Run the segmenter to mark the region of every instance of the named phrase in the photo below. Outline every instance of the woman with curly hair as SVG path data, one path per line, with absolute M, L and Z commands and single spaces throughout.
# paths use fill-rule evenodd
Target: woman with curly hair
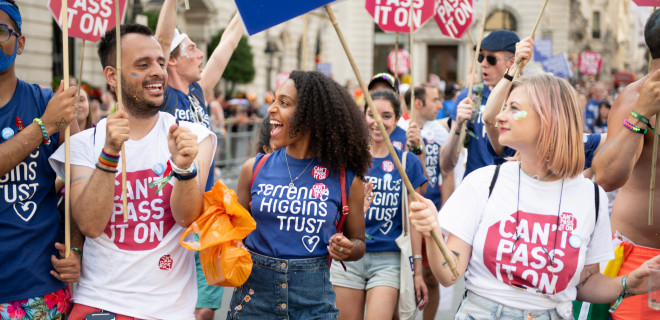
M 235 290 L 227 319 L 261 319 L 267 314 L 296 319 L 336 319 L 339 311 L 335 307 L 335 295 L 329 280 L 329 264 L 331 260 L 344 261 L 358 260 L 363 256 L 365 248 L 364 238 L 363 179 L 371 163 L 368 147 L 367 127 L 359 110 L 349 94 L 338 83 L 318 72 L 294 71 L 277 91 L 275 100 L 268 108 L 272 126 L 271 143 L 278 149 L 270 155 L 259 154 L 243 165 L 238 186 L 238 201 L 250 211 L 258 227 L 246 238 L 245 244 L 252 254 L 253 268 L 250 276 L 244 285 Z M 343 233 L 336 232 L 336 223 L 340 220 L 344 201 L 349 211 L 343 224 Z
M 402 190 L 405 186 L 389 152 L 384 138 L 379 129 L 371 111 L 365 107 L 364 117 L 368 126 L 371 140 L 369 148 L 373 161 L 366 178 L 373 186 L 372 193 L 365 202 L 372 201 L 365 211 L 365 225 L 367 241 L 367 251 L 360 261 L 346 263 L 347 269 L 345 273 L 339 264 L 331 267 L 331 281 L 337 296 L 337 306 L 342 320 L 363 318 L 366 303 L 366 319 L 392 319 L 398 302 L 401 267 L 400 262 L 401 251 L 395 240 L 402 234 L 402 218 L 403 208 Z M 391 90 L 375 90 L 371 95 L 376 109 L 389 136 L 393 132 L 401 115 L 400 100 Z M 420 193 L 424 193 L 427 179 L 421 162 L 414 154 L 407 152 L 405 170 L 413 187 Z M 421 259 L 414 264 L 419 263 L 414 279 L 418 302 L 422 308 L 428 299 L 421 271 Z M 412 232 L 413 246 L 412 250 L 414 257 L 421 256 L 421 234 Z M 420 138 L 418 129 L 416 138 L 412 136 L 409 130 L 407 139 Z M 397 149 L 397 156 L 402 160 L 404 152 Z

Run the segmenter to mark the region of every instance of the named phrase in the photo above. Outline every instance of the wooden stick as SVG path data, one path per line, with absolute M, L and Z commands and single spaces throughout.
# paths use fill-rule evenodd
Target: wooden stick
M 655 180 L 657 159 L 658 139 L 658 134 L 653 131 L 653 145 L 652 166 L 651 179 L 650 183 L 649 198 L 649 204 L 648 223 L 649 227 L 653 225 L 654 215 L 653 208 L 654 200 Z M 659 128 L 660 124 L 660 112 L 656 115 L 655 128 Z M 648 71 L 650 74 L 652 62 L 652 58 L 649 51 L 649 60 Z M 653 7 L 653 11 L 657 10 L 657 7 Z
M 65 130 L 65 220 L 64 224 L 65 232 L 65 258 L 69 257 L 71 253 L 71 228 L 70 205 L 71 175 L 70 152 L 70 124 Z M 63 82 L 64 90 L 68 89 L 69 85 L 69 47 L 68 38 L 68 5 L 67 0 L 62 0 L 61 14 L 60 19 L 62 32 L 63 52 Z
M 119 0 L 115 0 L 116 38 L 116 75 L 117 87 L 116 92 L 117 100 L 116 111 L 123 110 L 123 105 L 121 83 L 121 43 L 120 20 Z M 123 210 L 123 214 L 124 220 L 128 220 L 126 185 L 126 158 L 125 145 L 122 143 L 121 150 L 121 161 L 122 170 L 121 174 L 122 178 L 122 188 Z
M 332 10 L 329 5 L 325 5 L 325 8 L 332 23 L 349 61 L 359 83 L 360 87 L 365 94 L 364 95 L 371 112 L 378 125 L 379 130 L 385 139 L 386 144 L 390 154 L 406 188 L 408 189 L 410 195 L 414 201 L 420 201 L 405 172 L 390 140 L 386 130 L 383 125 L 382 120 L 375 107 L 373 101 L 368 93 L 367 86 L 363 80 L 351 53 L 340 29 Z M 456 268 L 456 265 L 453 259 L 453 254 L 450 253 L 443 241 L 442 242 L 433 230 L 431 234 L 447 262 L 447 263 L 455 277 L 458 278 L 459 274 Z
M 414 88 L 413 65 L 413 38 L 414 28 L 413 7 L 414 1 L 410 0 L 409 17 L 409 25 L 410 29 L 409 38 L 409 43 L 410 65 L 410 89 L 411 97 L 410 102 L 411 100 L 411 106 L 408 106 L 410 110 L 409 111 L 410 123 L 415 122 L 414 118 L 415 94 Z
M 479 36 L 479 40 L 476 47 L 472 62 L 472 75 L 468 82 L 468 92 L 467 97 L 472 99 L 472 92 L 476 70 L 478 56 L 481 46 L 481 39 L 483 38 L 483 34 L 488 6 L 488 0 L 485 0 L 482 17 L 480 32 Z M 465 123 L 463 123 L 460 130 L 460 134 L 459 141 L 456 152 L 460 153 L 464 143 L 466 137 L 467 131 L 467 127 Z
M 399 84 L 400 86 L 400 82 L 398 72 L 398 60 L 399 40 L 399 32 L 396 32 L 395 35 L 395 62 L 394 71 L 393 69 L 394 76 Z M 396 88 L 397 90 L 399 89 L 397 88 Z
M 78 85 L 78 95 L 80 95 L 80 92 L 82 85 L 83 63 L 84 61 L 85 48 L 86 40 L 84 39 L 82 40 L 81 51 L 80 66 L 79 70 Z M 82 130 L 83 130 L 83 128 L 79 128 Z
M 185 1 L 184 5 L 185 3 L 185 10 L 189 10 L 190 8 L 189 4 L 189 0 L 185 0 L 184 3 Z
M 301 51 L 301 61 L 302 59 L 301 68 L 303 71 L 307 71 L 306 64 L 307 61 L 306 58 L 307 38 L 306 33 L 307 35 L 308 17 L 306 13 L 303 17 L 303 25 Z

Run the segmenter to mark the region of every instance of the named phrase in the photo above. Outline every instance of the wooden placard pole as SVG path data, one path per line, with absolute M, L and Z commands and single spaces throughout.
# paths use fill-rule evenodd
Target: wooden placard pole
M 65 220 L 64 224 L 65 232 L 65 258 L 69 257 L 71 253 L 71 228 L 70 205 L 71 175 L 70 152 L 70 125 L 65 128 Z M 60 17 L 62 33 L 63 51 L 63 82 L 64 90 L 68 89 L 69 85 L 69 69 L 68 20 L 68 5 L 67 0 L 62 0 L 61 14 Z
M 363 92 L 367 103 L 378 125 L 379 130 L 385 139 L 387 147 L 396 167 L 402 178 L 402 180 L 410 195 L 414 201 L 419 201 L 417 194 L 405 172 L 390 140 L 386 130 L 370 96 L 366 85 L 361 76 L 356 64 L 340 29 L 330 5 L 325 5 L 326 11 L 332 23 L 357 79 L 360 86 Z M 431 234 L 444 257 L 454 276 L 458 279 L 459 275 L 452 254 L 443 242 L 433 230 Z
M 655 183 L 656 167 L 657 161 L 658 139 L 658 133 L 653 132 L 653 142 L 652 169 L 649 194 L 649 202 L 648 225 L 652 227 L 654 220 L 654 214 L 653 209 L 654 199 Z M 660 112 L 656 115 L 655 128 L 659 128 L 660 124 Z M 652 58 L 650 52 L 649 53 L 649 60 L 648 71 L 651 72 Z M 654 11 L 658 9 L 655 6 L 653 10 Z
M 82 81 L 83 67 L 85 50 L 86 40 L 84 39 L 82 40 L 81 51 L 80 66 L 79 70 L 78 85 L 78 95 L 80 95 L 80 91 L 82 86 Z M 83 130 L 83 128 L 79 128 L 82 130 Z
M 121 19 L 120 17 L 119 0 L 115 0 L 116 44 L 116 75 L 117 87 L 116 92 L 117 100 L 116 111 L 123 110 L 123 106 L 121 82 L 121 38 L 120 23 Z M 122 178 L 122 189 L 123 211 L 124 220 L 128 220 L 127 200 L 126 189 L 126 159 L 125 144 L 122 144 L 121 149 L 121 163 L 122 170 L 121 174 Z
M 398 72 L 398 63 L 399 37 L 399 32 L 396 32 L 395 35 L 395 46 L 394 53 L 395 51 L 395 56 L 394 71 L 393 69 L 394 77 L 398 80 L 396 81 L 400 84 Z M 399 89 L 397 88 L 396 88 L 397 90 Z
M 413 36 L 414 28 L 413 7 L 414 1 L 410 1 L 409 16 L 409 25 L 410 29 L 409 38 L 409 43 L 410 65 L 410 89 L 411 97 L 410 101 L 412 106 L 408 106 L 409 110 L 410 124 L 415 122 L 414 118 L 415 94 L 414 88 L 413 65 Z
M 472 71 L 472 75 L 468 82 L 468 92 L 467 97 L 472 99 L 472 92 L 476 71 L 478 55 L 481 48 L 481 39 L 483 38 L 483 34 L 488 8 L 488 0 L 485 0 L 483 11 L 481 24 L 479 36 L 477 44 L 473 58 L 471 67 Z M 464 141 L 466 137 L 467 131 L 467 127 L 465 123 L 463 123 L 460 130 L 459 142 L 457 146 L 457 153 L 460 153 L 462 146 L 463 148 Z
M 306 64 L 307 60 L 306 57 L 307 39 L 308 15 L 306 13 L 303 17 L 302 41 L 301 48 L 301 68 L 304 72 L 305 71 L 307 70 L 306 66 L 308 65 Z

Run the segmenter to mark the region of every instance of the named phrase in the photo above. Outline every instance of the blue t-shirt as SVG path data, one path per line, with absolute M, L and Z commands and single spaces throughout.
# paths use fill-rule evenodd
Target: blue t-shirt
M 396 126 L 392 133 L 390 135 L 390 139 L 394 147 L 399 150 L 405 150 L 406 143 L 407 141 L 406 132 L 407 131 L 402 128 L 398 126 Z
M 585 122 L 585 129 L 587 128 L 591 129 L 595 121 L 599 116 L 599 106 L 602 102 L 606 102 L 608 100 L 597 101 L 593 99 L 590 99 L 587 103 L 585 110 L 584 116 Z
M 55 279 L 49 272 L 53 270 L 51 255 L 60 256 L 54 246 L 55 241 L 63 243 L 55 189 L 56 175 L 47 160 L 57 148 L 59 133 L 51 135 L 51 145 L 42 144 L 12 170 L 0 178 L 0 213 L 2 217 L 0 221 L 0 258 L 2 269 L 0 273 L 0 304 L 48 294 L 63 288 L 66 284 Z M 31 124 L 33 119 L 42 117 L 53 94 L 50 89 L 41 89 L 37 84 L 30 84 L 19 80 L 14 95 L 8 103 L 0 109 L 0 125 L 1 131 L 0 144 L 18 134 L 17 117 L 22 121 L 25 127 Z
M 439 153 L 441 145 L 435 141 L 423 139 L 425 146 L 425 168 L 428 175 L 428 183 L 425 194 L 423 196 L 433 202 L 438 210 L 441 208 L 441 190 L 442 178 L 439 163 Z
M 189 95 L 167 85 L 165 93 L 163 106 L 161 107 L 161 111 L 167 112 L 175 116 L 178 120 L 201 124 L 211 131 L 210 123 L 210 119 L 204 97 L 203 91 L 199 83 L 193 82 L 189 87 Z M 211 190 L 215 182 L 214 175 L 214 170 L 215 166 L 213 164 L 209 166 L 209 171 L 205 191 Z M 215 163 L 215 157 L 212 162 Z
M 365 215 L 366 248 L 367 252 L 400 251 L 395 240 L 402 232 L 401 216 L 402 204 L 401 200 L 403 183 L 400 175 L 394 164 L 392 158 L 389 153 L 385 158 L 373 158 L 373 164 L 365 178 L 373 184 L 373 201 Z M 427 181 L 422 164 L 414 154 L 408 152 L 406 168 L 406 173 L 413 187 L 417 188 Z M 397 154 L 402 162 L 403 152 L 397 149 Z
M 451 115 L 454 111 L 456 105 L 456 101 L 450 100 L 446 100 L 441 104 L 443 104 L 443 108 L 439 111 L 436 117 L 436 119 L 442 119 L 448 117 L 452 116 Z
M 584 169 L 587 169 L 591 167 L 594 155 L 597 148 L 600 143 L 601 139 L 601 134 L 592 134 L 584 133 L 583 136 L 584 150 L 585 156 Z M 493 148 L 489 144 L 489 152 L 494 158 L 495 165 L 504 163 L 506 161 L 505 158 L 515 156 L 516 150 L 505 146 L 503 154 L 498 157 L 496 156 Z
M 473 124 L 470 120 L 466 122 L 467 128 L 473 131 L 477 138 L 467 135 L 465 136 L 469 141 L 467 148 L 468 152 L 465 172 L 464 177 L 473 171 L 482 167 L 494 164 L 493 158 L 488 149 L 490 142 L 484 128 L 483 118 L 482 114 L 491 91 L 488 86 L 483 85 L 483 92 L 479 112 Z M 455 106 L 451 114 L 451 119 L 456 121 L 456 108 L 459 102 L 467 97 L 468 88 L 466 88 L 457 97 Z M 476 89 L 478 86 L 473 87 L 473 95 L 477 101 Z
M 245 244 L 250 250 L 266 256 L 285 259 L 296 259 L 326 256 L 330 238 L 336 231 L 336 227 L 342 206 L 339 172 L 332 172 L 316 159 L 296 159 L 286 154 L 286 148 L 281 148 L 271 154 L 258 173 L 251 188 L 251 213 L 257 224 L 257 229 L 247 236 Z M 346 198 L 350 193 L 350 187 L 355 176 L 352 171 L 346 169 Z M 258 154 L 255 161 L 255 167 L 263 155 Z M 293 178 L 294 188 L 288 186 Z

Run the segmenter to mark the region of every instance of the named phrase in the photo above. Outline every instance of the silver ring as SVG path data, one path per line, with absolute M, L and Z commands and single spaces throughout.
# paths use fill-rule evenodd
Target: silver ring
M 339 253 L 342 253 L 344 248 L 345 247 L 340 247 L 338 250 Z

